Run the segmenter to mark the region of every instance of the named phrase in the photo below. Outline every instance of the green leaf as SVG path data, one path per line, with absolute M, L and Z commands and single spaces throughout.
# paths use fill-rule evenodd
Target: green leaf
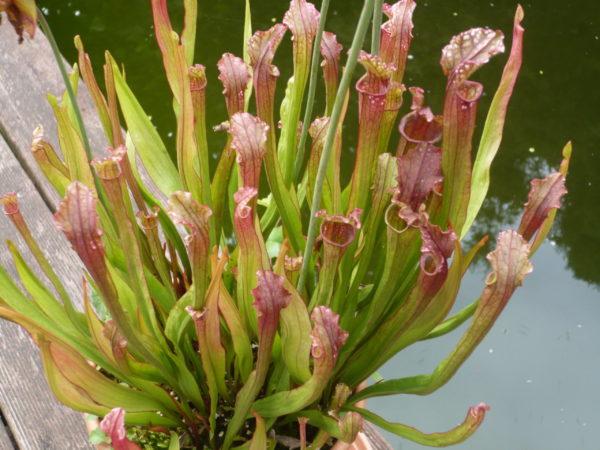
M 345 409 L 358 412 L 363 418 L 384 430 L 426 446 L 435 447 L 443 447 L 457 444 L 463 441 L 473 434 L 482 422 L 485 416 L 485 412 L 489 410 L 489 406 L 484 403 L 480 403 L 479 405 L 469 408 L 467 415 L 463 423 L 446 432 L 426 434 L 414 428 L 402 424 L 389 422 L 370 411 L 360 408 L 347 406 Z
M 322 430 L 331 436 L 337 439 L 341 439 L 342 435 L 337 420 L 327 415 L 323 414 L 323 412 L 316 410 L 303 410 L 292 415 L 297 418 L 304 417 L 309 419 L 309 424 Z
M 269 258 L 273 259 L 277 257 L 280 251 L 282 243 L 284 238 L 283 234 L 283 230 L 281 226 L 273 228 L 265 244 Z M 257 204 L 259 205 L 261 200 L 257 200 Z
M 382 220 L 385 209 L 389 204 L 398 174 L 397 159 L 387 152 L 379 155 L 375 170 L 373 191 L 370 200 L 370 208 L 363 228 L 360 258 L 357 262 L 357 267 L 354 273 L 346 302 L 349 306 L 342 314 L 342 325 L 354 319 L 354 313 L 357 304 L 367 297 L 374 288 L 374 284 L 370 284 L 361 289 L 361 284 L 365 282 L 365 276 L 369 270 L 372 270 L 372 258 L 375 247 L 382 235 L 381 231 L 383 226 Z
M 0 317 L 19 324 L 29 331 L 32 336 L 38 333 L 53 336 L 53 339 L 60 340 L 72 346 L 80 355 L 89 360 L 98 362 L 108 369 L 112 369 L 111 364 L 104 358 L 99 349 L 94 346 L 89 336 L 71 332 L 69 328 L 61 323 L 53 320 L 44 314 L 37 304 L 24 296 L 0 265 Z
M 37 126 L 33 133 L 33 138 L 31 146 L 31 152 L 47 180 L 51 183 L 54 188 L 61 197 L 65 195 L 66 187 L 70 181 L 69 171 L 65 164 L 58 156 L 51 144 L 43 140 L 43 130 L 42 126 Z
M 286 308 L 282 309 L 280 314 L 281 326 L 282 352 L 282 357 L 287 369 L 294 380 L 301 383 L 307 382 L 311 375 L 309 366 L 310 364 L 310 352 L 312 341 L 310 336 L 311 328 L 309 314 L 303 299 L 293 285 L 286 278 L 285 287 L 292 295 L 290 303 Z
M 167 196 L 175 191 L 183 189 L 177 170 L 170 158 L 166 148 L 157 131 L 128 86 L 114 59 L 110 58 L 114 75 L 115 86 L 125 120 L 135 148 L 152 180 L 163 194 Z
M 263 419 L 255 412 L 253 412 L 256 420 L 256 427 L 251 441 L 249 445 L 249 450 L 263 450 L 267 448 L 267 440 L 265 423 Z
M 184 20 L 184 27 L 181 34 L 181 41 L 185 50 L 185 58 L 188 66 L 192 66 L 194 59 L 196 35 L 198 9 L 197 4 L 197 0 L 184 0 L 185 13 Z
M 323 208 L 332 213 L 337 214 L 341 213 L 340 199 L 341 195 L 340 180 L 340 162 L 342 138 L 342 129 L 338 127 L 334 144 L 334 157 L 329 160 L 326 176 L 324 182 L 322 197 L 322 202 Z M 312 140 L 306 175 L 306 180 L 307 200 L 310 207 L 312 204 L 312 197 L 314 192 L 320 160 L 326 135 L 330 121 L 330 117 L 322 117 L 314 120 L 310 126 L 308 131 Z
M 2 311 L 0 311 L 0 316 L 9 320 L 16 321 L 14 314 L 21 315 L 25 317 L 36 326 L 45 329 L 58 332 L 60 336 L 65 336 L 64 327 L 57 327 L 53 320 L 43 313 L 39 306 L 33 301 L 27 298 L 16 285 L 2 266 L 0 266 L 0 299 L 2 299 Z
M 193 304 L 194 298 L 194 288 L 192 285 L 189 290 L 179 299 L 169 313 L 167 321 L 164 328 L 165 335 L 176 347 L 180 347 L 182 345 L 181 340 L 184 333 L 191 323 L 191 318 L 185 309 Z
M 136 182 L 140 189 L 143 199 L 150 208 L 158 209 L 158 218 L 163 232 L 170 242 L 174 245 L 183 266 L 189 274 L 191 270 L 189 259 L 181 236 L 163 208 L 163 202 L 158 200 L 150 191 L 142 180 L 135 164 L 131 164 L 131 168 Z M 126 144 L 129 161 L 135 161 L 136 157 L 136 150 L 131 137 L 130 133 L 127 133 L 126 140 Z
M 204 314 L 206 318 L 206 336 L 204 337 L 206 348 L 209 352 L 209 357 L 212 368 L 220 395 L 226 399 L 230 398 L 229 391 L 225 383 L 226 370 L 226 353 L 221 341 L 221 329 L 219 311 L 220 296 L 224 294 L 225 289 L 221 289 L 222 281 L 222 271 L 228 259 L 222 258 L 212 276 L 211 282 L 206 293 L 206 300 Z M 201 342 L 200 349 L 202 351 L 203 347 Z
M 170 440 L 168 450 L 180 450 L 179 440 L 179 436 L 174 432 L 172 431 L 170 434 Z
M 100 121 L 111 146 L 115 146 L 112 130 L 112 126 L 109 113 L 107 102 L 96 80 L 89 55 L 85 52 L 81 38 L 78 34 L 74 39 L 76 49 L 78 50 L 78 63 L 80 67 L 82 77 L 89 91 L 95 106 Z
M 256 312 L 252 307 L 253 299 L 250 292 L 257 286 L 257 271 L 270 269 L 270 262 L 265 245 L 263 235 L 256 225 L 256 207 L 254 201 L 258 191 L 254 188 L 248 187 L 241 187 L 234 195 L 236 206 L 234 217 L 234 225 L 236 237 L 239 243 L 237 260 L 238 268 L 238 273 L 236 290 L 237 304 L 248 328 L 253 333 L 257 333 L 257 321 Z
M 15 226 L 26 243 L 30 251 L 44 273 L 55 289 L 63 303 L 67 314 L 75 325 L 86 335 L 86 331 L 82 328 L 82 323 L 63 284 L 49 262 L 26 223 L 24 218 L 20 212 L 16 194 L 14 193 L 8 193 L 0 198 L 0 202 L 3 206 L 4 212 L 8 216 Z
M 64 309 L 54 296 L 33 273 L 14 244 L 10 241 L 6 241 L 13 258 L 14 263 L 24 288 L 28 291 L 39 307 L 50 319 L 64 327 L 66 331 L 75 335 L 79 334 L 78 330 L 74 327 Z M 77 312 L 77 316 L 81 319 L 80 324 L 85 323 L 82 314 Z
M 321 396 L 330 378 L 336 363 L 340 348 L 343 346 L 348 336 L 346 332 L 339 327 L 339 315 L 335 314 L 331 309 L 324 306 L 318 306 L 313 309 L 311 317 L 315 325 L 311 334 L 312 342 L 312 353 L 314 361 L 314 370 L 311 378 L 302 385 L 289 391 L 282 391 L 256 401 L 251 407 L 263 417 L 275 417 L 293 413 L 312 404 Z
M 202 366 L 206 381 L 205 385 L 208 389 L 210 400 L 210 408 L 208 420 L 210 428 L 209 433 L 211 441 L 214 437 L 216 426 L 216 415 L 219 393 L 218 382 L 216 372 L 211 360 L 211 349 L 207 342 L 207 323 L 206 309 L 202 311 L 197 311 L 190 307 L 185 309 L 190 315 L 194 321 L 198 340 L 199 351 L 201 358 Z
M 260 413 L 252 404 L 258 395 L 265 381 L 270 365 L 281 310 L 288 306 L 292 297 L 291 293 L 285 288 L 285 277 L 268 270 L 260 270 L 256 272 L 257 284 L 252 293 L 255 300 L 253 305 L 258 315 L 258 334 L 259 338 L 256 364 L 256 368 L 250 375 L 247 381 L 237 394 L 234 414 L 228 425 L 225 436 L 223 448 L 228 449 L 241 428 L 252 407 L 256 412 Z
M 235 362 L 239 369 L 242 380 L 245 384 L 252 369 L 253 358 L 251 345 L 247 330 L 244 325 L 242 317 L 233 299 L 227 290 L 223 282 L 220 282 L 219 309 L 225 321 L 230 333 L 236 358 Z
M 285 97 L 282 103 L 282 111 L 281 117 L 282 129 L 280 137 L 278 151 L 283 169 L 285 183 L 289 186 L 293 181 L 295 157 L 297 151 L 298 129 L 305 89 L 309 75 L 313 43 L 319 23 L 320 15 L 312 3 L 302 0 L 291 0 L 289 9 L 284 16 L 283 22 L 290 30 L 292 34 L 293 50 L 293 60 L 294 72 L 288 83 Z M 285 103 L 285 112 L 283 109 Z
M 135 294 L 136 308 L 141 314 L 143 321 L 140 321 L 156 339 L 156 342 L 163 342 L 164 338 L 159 328 L 155 310 L 150 295 L 145 274 L 142 253 L 142 236 L 133 215 L 133 211 L 124 177 L 121 169 L 121 165 L 126 155 L 124 146 L 115 151 L 111 157 L 92 160 L 92 165 L 101 180 L 114 211 L 114 216 L 119 228 L 120 238 L 119 242 L 122 252 L 128 256 L 124 258 L 126 279 Z
M 129 411 L 138 412 L 163 410 L 161 403 L 145 393 L 125 386 L 110 379 L 94 368 L 75 350 L 63 344 L 49 340 L 44 337 L 40 339 L 40 347 L 43 353 L 47 353 L 46 357 L 52 359 L 46 361 L 47 369 L 60 371 L 66 379 L 98 404 L 111 408 L 120 406 Z
M 417 279 L 403 302 L 390 306 L 382 317 L 380 323 L 374 322 L 374 330 L 369 340 L 365 341 L 353 356 L 352 362 L 348 366 L 344 381 L 351 386 L 355 386 L 363 380 L 395 354 L 426 335 L 447 314 L 455 300 L 460 284 L 462 269 L 462 254 L 457 244 L 457 237 L 453 231 L 444 232 L 438 227 L 426 222 L 421 225 L 423 244 L 421 248 L 420 269 Z M 456 248 L 451 267 L 448 269 L 448 259 Z M 428 261 L 427 269 L 423 268 Z
M 456 329 L 472 316 L 476 310 L 478 305 L 478 301 L 475 301 L 463 309 L 459 312 L 447 319 L 441 323 L 432 330 L 423 338 L 420 340 L 425 340 L 434 338 L 439 337 L 448 333 Z
M 520 24 L 524 16 L 523 8 L 519 5 L 516 11 L 514 22 L 512 48 L 501 79 L 489 109 L 473 168 L 471 182 L 471 194 L 468 206 L 466 219 L 460 235 L 460 240 L 466 235 L 474 221 L 483 203 L 488 191 L 490 180 L 490 167 L 501 143 L 504 124 L 509 101 L 511 97 L 522 62 L 522 51 L 524 30 Z
M 257 114 L 263 121 L 269 125 L 269 133 L 267 139 L 267 151 L 264 161 L 266 175 L 276 205 L 282 220 L 284 228 L 295 250 L 299 251 L 304 245 L 299 205 L 295 190 L 293 185 L 288 188 L 285 183 L 277 152 L 276 141 L 276 126 L 273 116 L 274 95 L 279 72 L 277 68 L 271 64 L 275 53 L 286 30 L 284 24 L 275 24 L 272 28 L 264 32 L 260 31 L 256 32 L 249 41 L 249 52 L 252 65 Z M 273 224 L 269 222 L 269 228 L 263 228 L 266 232 Z M 266 212 L 269 218 L 277 216 L 272 216 Z
M 56 117 L 57 121 L 59 140 L 60 146 L 70 173 L 70 177 L 71 181 L 76 180 L 81 182 L 91 189 L 95 189 L 92 173 L 88 161 L 84 145 L 82 140 L 77 130 L 68 113 L 68 107 L 65 105 L 60 105 L 55 96 L 49 95 L 47 97 Z
M 67 109 L 69 119 L 83 140 L 83 135 L 80 124 L 77 119 L 77 115 L 75 111 L 76 105 L 73 105 L 68 90 L 63 93 L 61 100 L 61 105 L 66 107 Z M 69 82 L 75 98 L 77 97 L 77 95 L 79 84 L 79 68 L 77 63 L 73 65 L 72 72 L 68 74 Z
M 209 254 L 210 250 L 209 229 L 209 222 L 212 212 L 209 207 L 202 205 L 194 199 L 190 192 L 180 191 L 176 191 L 169 197 L 168 206 L 168 214 L 175 223 L 182 224 L 189 230 L 189 234 L 186 239 L 186 246 L 192 267 L 192 281 L 195 288 L 195 293 L 194 308 L 199 309 L 204 306 L 206 290 L 208 285 L 209 277 Z

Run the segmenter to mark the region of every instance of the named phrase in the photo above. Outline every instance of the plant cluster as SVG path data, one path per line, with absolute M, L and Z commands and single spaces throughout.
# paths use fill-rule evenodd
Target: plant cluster
M 531 268 L 529 258 L 548 234 L 562 195 L 571 147 L 566 146 L 561 169 L 542 180 L 535 180 L 518 230 L 499 233 L 495 250 L 487 255 L 493 268 L 477 301 L 450 317 L 463 276 L 486 239 L 465 251 L 461 245 L 488 192 L 490 166 L 500 144 L 507 108 L 522 60 L 523 10 L 517 7 L 511 50 L 475 152 L 472 144 L 482 85 L 470 79 L 476 70 L 504 49 L 502 32 L 478 27 L 456 35 L 442 51 L 441 66 L 447 80 L 443 113 L 437 116 L 426 105 L 423 88 L 402 85 L 412 35 L 414 0 L 401 0 L 392 5 L 366 0 L 343 68 L 340 63 L 342 49 L 334 34 L 324 31 L 328 0 L 323 1 L 321 12 L 305 0 L 292 0 L 282 22 L 252 34 L 246 9 L 246 58 L 225 53 L 218 64 L 228 116 L 219 129 L 229 134 L 215 171 L 210 170 L 205 98 L 205 67 L 194 63 L 197 0 L 184 0 L 185 24 L 180 36 L 172 29 L 165 0 L 152 0 L 154 27 L 172 94 L 177 124 L 175 162 L 129 86 L 120 65 L 106 52 L 104 92 L 99 86 L 80 38 L 75 39 L 80 58 L 69 80 L 69 92 L 61 98 L 48 97 L 56 115 L 62 159 L 37 129 L 31 148 L 37 163 L 63 200 L 53 219 L 85 266 L 83 311 L 79 311 L 28 229 L 13 192 L 1 198 L 5 212 L 18 229 L 51 286 L 38 279 L 14 244 L 9 245 L 23 290 L 0 268 L 0 316 L 24 326 L 39 346 L 48 383 L 57 397 L 71 408 L 104 417 L 102 427 L 116 449 L 138 448 L 125 435 L 124 424 L 171 435 L 169 447 L 265 449 L 280 445 L 321 448 L 332 439 L 353 442 L 365 420 L 423 445 L 442 446 L 461 442 L 475 431 L 488 408 L 484 403 L 470 408 L 464 422 L 446 433 L 426 434 L 405 425 L 389 422 L 366 409 L 362 401 L 375 396 L 398 394 L 430 394 L 449 380 L 484 337 Z M 470 319 L 471 323 L 454 349 L 431 374 L 381 381 L 366 387 L 362 384 L 393 356 L 415 342 L 442 336 Z M 92 159 L 74 95 L 80 74 L 89 90 L 110 146 L 107 156 Z M 353 172 L 344 187 L 340 177 L 341 160 L 351 157 L 343 130 L 349 96 L 358 96 L 358 137 Z M 293 71 L 280 106 L 274 103 L 279 71 L 271 62 L 286 32 L 293 37 Z M 325 110 L 315 119 L 312 112 L 319 61 L 325 87 Z M 349 87 L 357 63 L 365 69 L 354 90 Z M 373 31 L 370 53 L 361 49 L 370 23 Z M 399 139 L 391 132 L 399 126 Z

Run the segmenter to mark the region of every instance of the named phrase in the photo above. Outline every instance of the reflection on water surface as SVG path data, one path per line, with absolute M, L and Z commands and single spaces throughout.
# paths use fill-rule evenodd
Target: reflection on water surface
M 573 139 L 574 151 L 568 183 L 569 192 L 550 240 L 534 258 L 535 271 L 516 294 L 495 328 L 452 382 L 428 398 L 396 397 L 370 403 L 381 415 L 432 431 L 450 428 L 461 419 L 468 406 L 484 400 L 493 406 L 482 430 L 459 448 L 532 450 L 597 449 L 597 444 L 590 431 L 600 426 L 600 388 L 593 381 L 599 371 L 600 303 L 596 290 L 600 283 L 600 211 L 598 207 L 600 179 L 600 19 L 595 1 L 534 0 L 524 3 L 526 32 L 523 69 L 511 105 L 503 143 L 492 174 L 492 189 L 476 231 L 496 233 L 501 228 L 515 223 L 527 196 L 529 179 L 544 175 L 560 161 L 560 151 L 566 140 Z M 167 143 L 173 146 L 174 121 L 170 114 L 170 100 L 159 54 L 153 39 L 148 0 L 61 1 L 42 0 L 65 55 L 74 60 L 72 36 L 79 33 L 99 70 L 105 48 L 110 50 L 118 61 L 125 61 L 128 80 Z M 441 111 L 445 80 L 438 63 L 441 49 L 455 33 L 477 25 L 503 29 L 509 40 L 516 2 L 504 0 L 488 1 L 457 0 L 453 1 L 420 0 L 415 15 L 415 33 L 405 83 L 422 86 L 435 113 Z M 214 65 L 224 51 L 241 54 L 243 0 L 201 2 L 197 60 L 208 67 L 208 125 L 219 124 L 226 116 Z M 446 355 L 459 338 L 459 331 L 444 340 L 415 346 L 382 369 L 386 378 L 429 372 Z M 335 30 L 341 43 L 348 47 L 362 0 L 332 0 L 328 29 Z M 281 18 L 288 2 L 276 0 L 253 1 L 254 27 L 262 30 Z M 484 114 L 497 83 L 506 57 L 497 57 L 474 76 L 487 90 L 479 111 Z M 459 306 L 468 304 L 480 291 L 487 266 L 480 264 L 480 271 L 465 279 Z M 280 89 L 291 70 L 281 65 L 290 46 L 283 45 L 275 61 L 281 71 Z M 394 438 L 394 448 L 418 448 Z M 221 136 L 212 141 L 215 149 L 222 148 Z
M 600 90 L 596 87 L 600 72 L 600 20 L 595 2 L 538 0 L 524 3 L 526 32 L 523 69 L 512 100 L 504 140 L 493 171 L 491 197 L 482 214 L 481 231 L 497 231 L 503 223 L 513 223 L 526 197 L 530 178 L 545 174 L 560 161 L 560 150 L 567 140 L 574 140 L 574 153 L 568 185 L 570 192 L 554 233 L 554 241 L 564 253 L 576 278 L 599 285 L 600 279 L 600 234 L 594 229 L 600 221 L 600 209 L 594 207 L 600 182 Z M 174 120 L 168 107 L 170 100 L 159 53 L 154 41 L 148 2 L 140 0 L 126 2 L 111 0 L 91 3 L 81 0 L 62 2 L 44 0 L 39 2 L 46 11 L 64 52 L 72 61 L 76 55 L 71 41 L 74 34 L 80 34 L 99 71 L 104 50 L 109 49 L 118 60 L 126 63 L 128 80 L 167 142 L 173 142 Z M 476 2 L 465 0 L 443 2 L 435 1 L 418 1 L 411 58 L 405 83 L 423 86 L 434 111 L 441 111 L 445 80 L 438 63 L 440 51 L 453 34 L 474 26 L 488 26 L 504 30 L 509 39 L 515 4 L 512 0 Z M 220 123 L 226 116 L 220 85 L 216 79 L 216 62 L 225 50 L 241 55 L 243 16 L 243 0 L 201 2 L 197 59 L 208 67 L 209 84 L 208 89 L 209 125 Z M 335 30 L 341 43 L 348 47 L 361 0 L 334 0 L 327 28 Z M 263 30 L 280 18 L 287 7 L 287 1 L 253 1 L 254 28 Z M 474 76 L 487 88 L 479 110 L 482 116 L 496 87 L 505 57 L 497 57 Z M 282 72 L 280 87 L 290 74 L 290 67 L 281 66 L 289 47 L 283 44 L 276 62 Z M 221 148 L 223 136 L 216 136 L 212 143 L 216 151 Z M 182 19 L 176 8 L 172 8 L 175 21 Z

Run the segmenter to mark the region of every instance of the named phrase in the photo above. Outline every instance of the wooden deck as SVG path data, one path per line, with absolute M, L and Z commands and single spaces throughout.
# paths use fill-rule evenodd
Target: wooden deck
M 0 27 L 0 195 L 13 191 L 18 193 L 21 209 L 33 233 L 68 289 L 78 298 L 82 274 L 81 267 L 65 238 L 52 226 L 51 215 L 59 200 L 56 194 L 40 173 L 30 151 L 32 132 L 37 125 L 43 125 L 46 138 L 58 149 L 55 123 L 51 109 L 45 97 L 46 93 L 61 94 L 64 88 L 47 40 L 40 31 L 33 41 L 27 40 L 18 46 L 16 35 L 5 19 Z M 0 320 L 0 412 L 2 419 L 0 426 L 0 450 L 17 448 L 30 450 L 47 449 L 91 449 L 82 415 L 63 406 L 53 397 L 46 383 L 37 349 L 22 329 L 4 320 Z M 7 218 L 0 214 L 0 263 L 14 275 L 10 254 L 3 242 L 8 239 L 15 242 L 25 256 L 29 252 Z M 93 149 L 104 149 L 100 124 L 91 122 L 88 126 Z M 82 85 L 80 91 L 85 116 L 91 117 L 91 102 Z
M 13 191 L 19 193 L 21 209 L 33 233 L 74 298 L 80 298 L 81 266 L 62 234 L 52 226 L 51 215 L 60 199 L 38 169 L 30 151 L 32 132 L 36 126 L 43 125 L 45 138 L 58 150 L 58 144 L 54 116 L 46 99 L 46 94 L 60 95 L 64 88 L 48 42 L 40 31 L 33 41 L 27 39 L 20 46 L 12 29 L 5 20 L 0 27 L 0 195 Z M 0 321 L 0 449 L 52 450 L 91 449 L 82 415 L 63 406 L 55 400 L 46 383 L 37 349 L 22 329 L 4 320 Z M 93 106 L 85 87 L 80 84 L 79 96 L 83 113 L 94 154 L 101 154 L 106 145 L 100 124 L 94 117 Z M 0 213 L 0 263 L 15 276 L 11 256 L 2 241 L 9 240 L 15 242 L 24 255 L 28 254 L 27 248 L 15 231 L 9 220 Z M 378 449 L 391 449 L 372 427 L 368 427 L 367 433 Z

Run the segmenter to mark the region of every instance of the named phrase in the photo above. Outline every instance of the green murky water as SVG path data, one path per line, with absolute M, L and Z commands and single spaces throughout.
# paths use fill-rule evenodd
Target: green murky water
M 504 139 L 492 173 L 492 188 L 477 230 L 494 233 L 518 221 L 521 205 L 526 199 L 530 179 L 544 175 L 560 161 L 560 151 L 566 140 L 573 139 L 574 151 L 568 183 L 569 192 L 550 240 L 534 258 L 535 272 L 518 291 L 494 329 L 452 382 L 427 398 L 398 397 L 370 402 L 370 407 L 388 419 L 400 421 L 430 432 L 451 428 L 462 419 L 467 407 L 483 400 L 493 405 L 486 422 L 475 436 L 457 448 L 487 450 L 501 449 L 532 450 L 596 449 L 598 444 L 593 430 L 600 426 L 600 388 L 595 381 L 600 365 L 600 300 L 597 289 L 600 284 L 600 189 L 600 6 L 590 0 L 536 0 L 524 3 L 525 15 L 524 65 L 510 107 Z M 101 66 L 104 50 L 108 48 L 119 62 L 125 63 L 129 83 L 168 144 L 174 147 L 171 101 L 154 37 L 148 0 L 60 0 L 40 0 L 66 57 L 74 61 L 72 36 L 80 33 L 93 62 Z M 416 9 L 414 37 L 405 83 L 423 87 L 434 112 L 441 112 L 445 81 L 438 63 L 441 49 L 457 32 L 480 25 L 504 30 L 509 43 L 515 4 L 512 0 L 481 1 L 463 0 L 420 0 Z M 216 62 L 225 50 L 242 56 L 243 0 L 201 0 L 197 60 L 208 67 L 208 125 L 215 125 L 227 118 L 217 79 Z M 430 372 L 459 339 L 459 331 L 442 341 L 414 346 L 384 367 L 381 373 L 387 378 Z M 339 41 L 348 48 L 362 0 L 333 0 L 327 28 L 336 32 Z M 254 29 L 264 29 L 281 18 L 289 2 L 272 0 L 253 0 Z M 473 77 L 486 86 L 479 112 L 484 113 L 496 87 L 506 56 L 497 57 Z M 470 302 L 480 291 L 487 268 L 482 264 L 479 272 L 466 278 L 457 308 Z M 275 62 L 281 69 L 280 89 L 292 69 L 283 65 L 291 46 L 283 44 Z M 411 449 L 420 447 L 390 436 L 394 448 Z M 170 1 L 175 22 L 182 19 L 177 14 L 178 1 Z M 213 144 L 215 151 L 221 147 L 222 137 L 216 136 Z

